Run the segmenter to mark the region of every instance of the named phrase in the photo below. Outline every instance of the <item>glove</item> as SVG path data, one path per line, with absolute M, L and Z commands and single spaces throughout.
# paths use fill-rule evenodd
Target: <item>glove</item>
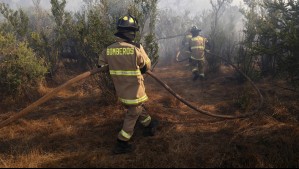
M 145 74 L 147 71 L 147 66 L 144 66 L 144 67 L 140 69 L 141 73 L 141 74 Z

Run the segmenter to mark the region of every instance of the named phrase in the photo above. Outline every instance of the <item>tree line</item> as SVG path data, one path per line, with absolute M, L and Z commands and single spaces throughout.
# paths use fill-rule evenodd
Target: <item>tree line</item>
M 277 77 L 285 79 L 297 90 L 299 83 L 299 57 L 298 53 L 299 41 L 299 3 L 295 0 L 244 0 L 244 7 L 239 7 L 232 5 L 232 0 L 210 0 L 211 9 L 194 14 L 189 11 L 183 11 L 179 14 L 171 9 L 158 10 L 158 0 L 85 0 L 81 10 L 77 12 L 65 11 L 67 0 L 50 0 L 51 6 L 50 11 L 42 8 L 39 0 L 32 0 L 34 6 L 27 9 L 11 9 L 8 4 L 0 3 L 0 13 L 1 18 L 0 25 L 0 91 L 3 96 L 9 96 L 22 95 L 27 87 L 35 89 L 38 83 L 46 77 L 56 76 L 61 64 L 76 64 L 76 68 L 86 70 L 96 67 L 98 56 L 104 48 L 113 42 L 116 30 L 115 23 L 122 14 L 130 13 L 137 17 L 141 26 L 141 30 L 137 37 L 136 42 L 142 42 L 154 65 L 162 56 L 172 55 L 179 43 L 180 39 L 157 41 L 159 37 L 184 33 L 195 24 L 202 29 L 202 33 L 208 38 L 211 45 L 210 52 L 225 58 L 236 65 L 253 79 L 257 80 L 266 76 Z M 211 70 L 215 71 L 224 62 L 216 56 L 208 56 L 208 63 Z

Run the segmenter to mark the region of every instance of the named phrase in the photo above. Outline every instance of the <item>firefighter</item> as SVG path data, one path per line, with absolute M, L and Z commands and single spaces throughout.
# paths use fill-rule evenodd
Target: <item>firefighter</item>
M 116 154 L 120 154 L 132 152 L 134 148 L 129 142 L 132 136 L 133 136 L 135 124 L 139 121 L 144 126 L 144 130 L 143 134 L 146 136 L 154 136 L 159 121 L 153 119 L 145 110 L 143 103 L 147 101 L 148 97 L 145 91 L 144 79 L 143 76 L 151 67 L 151 62 L 142 45 L 134 42 L 137 30 L 139 32 L 139 27 L 137 19 L 131 15 L 126 15 L 121 17 L 120 17 L 117 23 L 116 42 L 106 48 L 99 57 L 99 65 L 106 65 L 108 64 L 111 77 L 115 86 L 116 92 L 120 100 L 127 110 L 121 131 L 118 133 L 116 145 L 113 151 Z
M 183 54 L 184 58 L 189 58 L 189 64 L 185 65 L 187 66 L 190 66 L 192 62 L 191 57 L 191 53 L 189 49 L 189 44 L 192 37 L 192 35 L 190 31 L 190 28 L 186 33 L 186 34 L 183 40 L 182 41 L 182 50 L 181 50 Z
M 205 59 L 205 53 L 204 53 L 206 46 L 208 43 L 207 39 L 199 35 L 199 32 L 202 31 L 195 26 L 194 25 L 191 29 L 192 37 L 189 44 L 189 49 L 191 53 L 192 64 L 193 66 L 192 72 L 193 76 L 193 81 L 195 81 L 199 78 L 201 79 L 205 79 L 204 67 Z

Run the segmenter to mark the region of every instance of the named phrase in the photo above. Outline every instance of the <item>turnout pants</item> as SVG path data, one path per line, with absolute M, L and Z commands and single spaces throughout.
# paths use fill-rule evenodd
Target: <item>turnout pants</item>
M 122 129 L 119 133 L 117 138 L 123 141 L 129 141 L 133 135 L 134 133 L 134 129 L 137 122 L 138 121 L 145 127 L 146 127 L 150 124 L 151 120 L 151 116 L 147 113 L 143 105 L 138 105 L 134 106 L 126 106 L 127 110 L 128 109 L 124 120 Z
M 193 70 L 192 68 L 192 73 L 199 75 L 204 76 L 204 60 L 195 60 L 193 59 L 192 63 L 194 64 L 192 64 Z

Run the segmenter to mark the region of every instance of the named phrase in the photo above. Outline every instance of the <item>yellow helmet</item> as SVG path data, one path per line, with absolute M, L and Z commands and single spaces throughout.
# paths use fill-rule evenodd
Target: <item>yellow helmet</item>
M 130 15 L 127 15 L 120 17 L 117 23 L 117 28 L 118 30 L 121 29 L 132 31 L 139 31 L 139 27 L 138 22 L 136 18 L 129 14 Z

